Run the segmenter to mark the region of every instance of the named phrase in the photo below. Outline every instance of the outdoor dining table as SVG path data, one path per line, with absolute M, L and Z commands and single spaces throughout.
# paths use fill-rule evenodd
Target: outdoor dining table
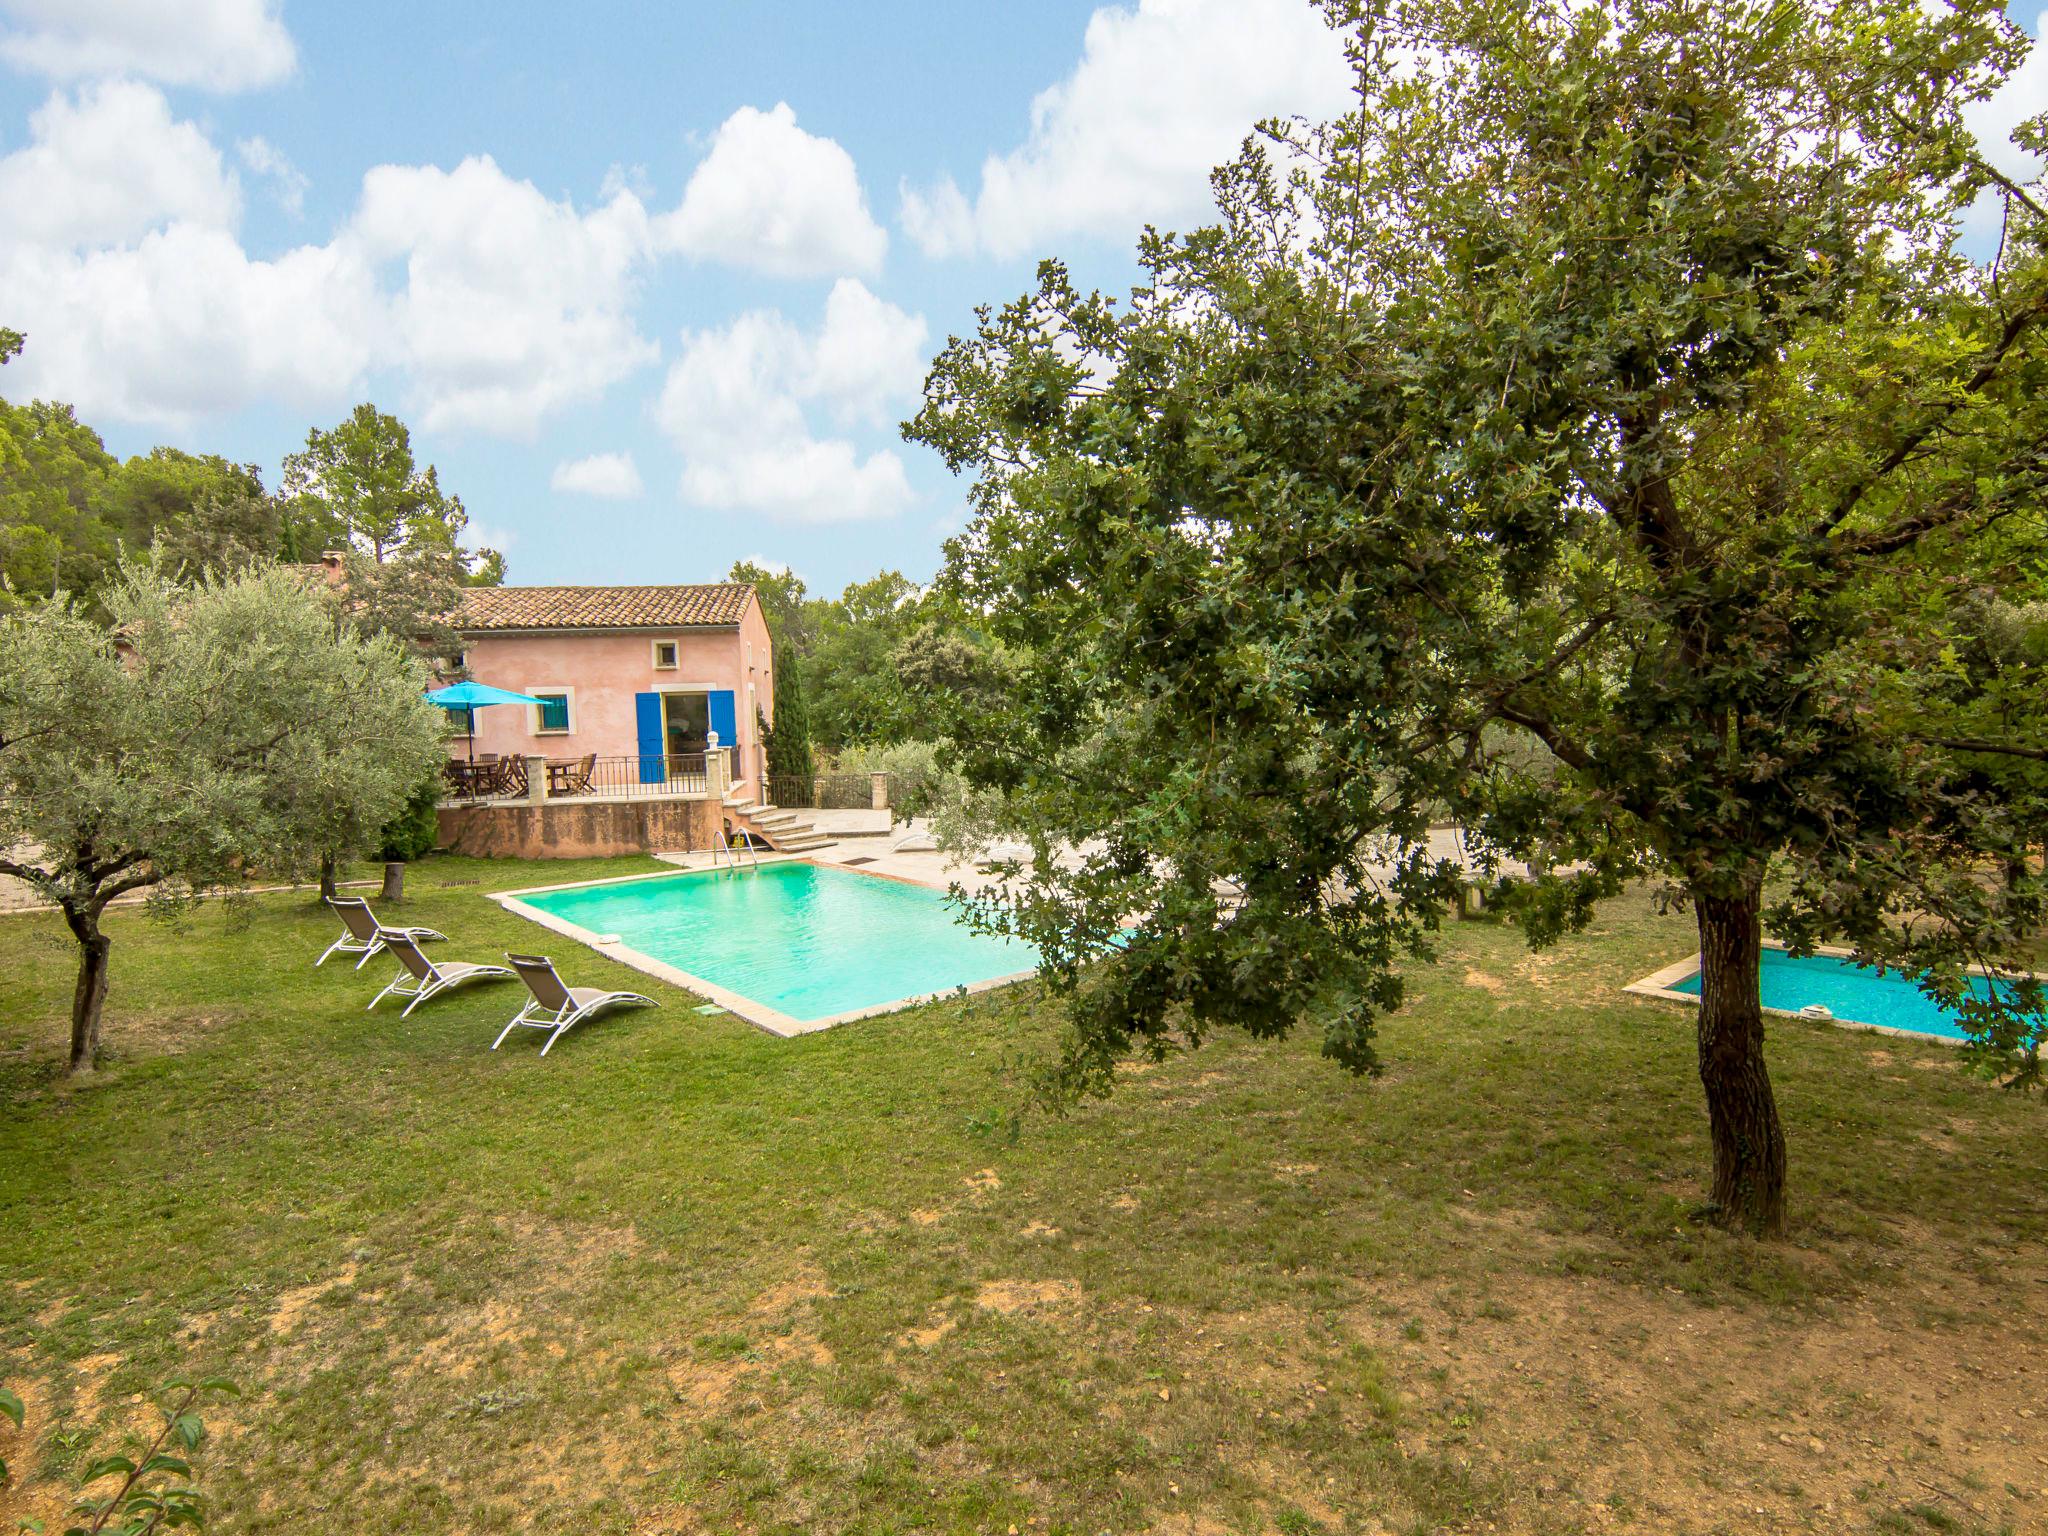
M 500 764 L 494 759 L 489 761 L 468 762 L 451 760 L 446 766 L 445 772 L 459 794 L 467 798 L 479 798 L 491 792 L 502 770 Z

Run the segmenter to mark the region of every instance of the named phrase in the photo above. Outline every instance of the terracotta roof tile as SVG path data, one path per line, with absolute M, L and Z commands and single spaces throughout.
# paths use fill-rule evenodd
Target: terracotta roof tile
M 580 587 L 556 586 L 465 588 L 455 627 L 462 632 L 533 629 L 620 629 L 724 627 L 739 625 L 754 592 L 747 584 L 722 583 L 689 585 Z

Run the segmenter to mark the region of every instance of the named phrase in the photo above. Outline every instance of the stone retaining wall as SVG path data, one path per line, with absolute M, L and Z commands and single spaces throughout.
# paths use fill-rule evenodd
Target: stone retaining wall
M 718 825 L 716 803 L 711 799 L 651 798 L 627 800 L 554 799 L 540 802 L 443 807 L 439 810 L 439 846 L 450 852 L 472 856 L 529 859 L 565 859 L 647 852 L 703 851 L 712 848 Z

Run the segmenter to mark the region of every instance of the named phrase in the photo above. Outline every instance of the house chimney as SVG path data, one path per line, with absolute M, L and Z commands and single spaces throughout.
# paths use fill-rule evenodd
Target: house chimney
M 320 561 L 325 581 L 332 586 L 342 584 L 346 579 L 344 551 L 329 550 L 321 552 Z

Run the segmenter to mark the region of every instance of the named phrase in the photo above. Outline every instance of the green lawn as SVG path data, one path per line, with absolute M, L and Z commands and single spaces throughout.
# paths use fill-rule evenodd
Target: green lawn
M 1792 1239 L 1760 1247 L 1695 1223 L 1706 1143 L 1685 1010 L 1621 997 L 1618 987 L 1690 948 L 1688 925 L 1629 900 L 1557 952 L 1531 958 L 1512 929 L 1460 924 L 1385 1037 L 1386 1077 L 1354 1082 L 1300 1043 L 1224 1045 L 1128 1075 L 1117 1098 L 1061 1119 L 1011 1118 L 1058 1022 L 1028 986 L 782 1041 L 658 986 L 664 1006 L 578 1027 L 542 1062 L 536 1034 L 484 1049 L 520 997 L 514 984 L 479 986 L 399 1018 L 362 1011 L 389 967 L 310 966 L 334 926 L 300 895 L 163 928 L 133 911 L 113 918 L 112 1069 L 76 1088 L 58 1076 L 73 954 L 54 918 L 0 917 L 0 1378 L 28 1399 L 29 1427 L 0 1441 L 21 1482 L 0 1511 L 56 1517 L 90 1435 L 138 1423 L 137 1392 L 174 1373 L 221 1372 L 243 1384 L 200 1465 L 220 1532 L 1172 1532 L 2026 1531 L 2048 1529 L 2048 1382 L 2036 1341 L 2048 1280 L 2048 1128 L 2043 1109 L 1965 1075 L 1948 1049 L 1781 1022 L 1770 1044 L 1793 1157 Z M 438 859 L 415 869 L 403 919 L 443 928 L 460 959 L 540 944 L 576 983 L 649 983 L 499 911 L 480 892 L 652 867 L 648 860 L 540 866 Z

